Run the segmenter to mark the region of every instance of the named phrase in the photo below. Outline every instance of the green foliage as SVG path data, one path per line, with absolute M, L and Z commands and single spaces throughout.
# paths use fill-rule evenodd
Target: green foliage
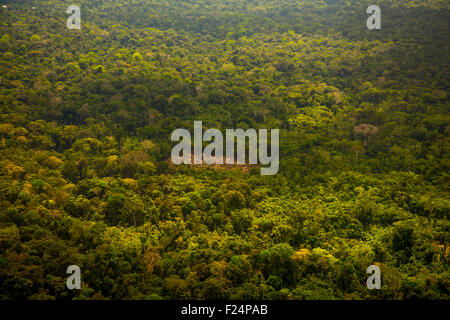
M 1 10 L 0 67 L 0 299 L 449 299 L 450 208 L 449 191 L 449 105 L 448 0 L 408 1 L 382 0 L 382 32 L 368 31 L 362 18 L 368 6 L 360 1 L 171 0 L 79 1 L 83 14 L 81 32 L 66 29 L 62 17 L 68 4 L 60 1 L 41 0 L 32 11 L 28 0 L 18 0 Z M 170 161 L 170 135 L 175 128 L 191 128 L 194 120 L 201 120 L 207 128 L 280 128 L 280 172 L 275 176 L 261 177 L 257 167 L 174 166 Z M 82 268 L 82 291 L 65 289 L 66 267 L 74 263 Z M 367 266 L 379 264 L 382 274 L 382 290 L 369 291 L 365 285 Z

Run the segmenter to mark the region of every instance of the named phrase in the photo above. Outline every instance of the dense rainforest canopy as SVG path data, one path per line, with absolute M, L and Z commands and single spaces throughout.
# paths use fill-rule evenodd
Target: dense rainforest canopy
M 450 299 L 449 140 L 450 129 L 449 76 L 450 3 L 445 0 L 377 1 L 382 13 L 382 30 L 368 30 L 366 9 L 373 1 L 349 0 L 80 0 L 82 30 L 67 30 L 67 1 L 0 0 L 0 299 Z M 257 167 L 174 166 L 170 161 L 170 133 L 177 128 L 191 129 L 195 120 L 202 120 L 204 128 L 280 128 L 280 167 L 277 176 L 261 176 Z M 383 290 L 367 290 L 367 267 L 375 264 L 381 268 Z M 82 290 L 66 289 L 67 266 L 79 265 L 82 277 Z

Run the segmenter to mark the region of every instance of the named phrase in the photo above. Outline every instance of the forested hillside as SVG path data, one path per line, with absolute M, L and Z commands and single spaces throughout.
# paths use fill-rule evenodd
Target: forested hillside
M 80 0 L 82 30 L 68 30 L 66 24 L 67 1 L 0 1 L 0 299 L 450 299 L 449 145 L 450 123 L 449 72 L 450 4 L 447 0 L 377 1 L 382 11 L 382 30 L 369 30 L 366 25 L 368 1 L 352 0 Z M 173 165 L 170 161 L 172 131 L 180 127 L 190 130 L 198 119 L 205 128 L 280 129 L 280 167 L 277 176 L 261 176 L 257 167 Z M 66 269 L 70 264 L 81 267 L 82 290 L 68 290 Z M 382 290 L 368 290 L 366 268 L 374 264 L 381 267 Z

